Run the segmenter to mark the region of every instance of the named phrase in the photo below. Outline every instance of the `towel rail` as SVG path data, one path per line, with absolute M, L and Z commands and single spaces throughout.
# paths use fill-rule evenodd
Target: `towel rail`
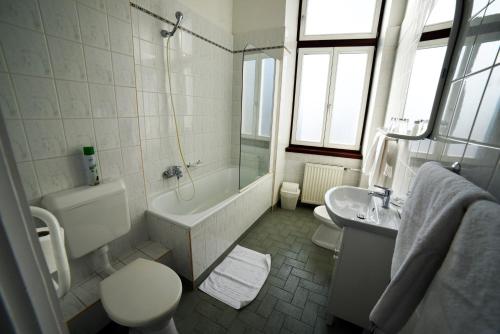
M 461 164 L 457 161 L 450 166 L 444 168 L 446 168 L 447 169 L 459 175 L 460 175 L 461 171 Z

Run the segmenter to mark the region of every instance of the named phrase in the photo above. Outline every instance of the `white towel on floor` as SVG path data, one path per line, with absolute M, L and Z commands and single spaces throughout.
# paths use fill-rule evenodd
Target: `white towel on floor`
M 460 176 L 445 169 L 439 164 L 435 162 L 430 162 L 421 166 L 416 176 L 412 192 L 403 209 L 401 221 L 396 241 L 391 270 L 391 281 L 370 314 L 370 319 L 379 330 L 385 333 L 396 333 L 404 325 L 419 303 L 446 255 L 453 238 L 468 207 L 477 200 L 495 200 L 490 194 Z
M 228 255 L 212 272 L 204 282 L 199 287 L 200 290 L 236 309 L 240 309 L 253 301 L 261 289 L 269 274 L 271 266 L 271 256 L 268 254 L 263 254 L 237 245 Z
M 498 286 L 500 274 L 500 205 L 490 201 L 477 201 L 468 208 L 458 229 L 444 261 L 430 285 L 421 302 L 402 331 L 403 333 L 500 333 L 500 290 Z

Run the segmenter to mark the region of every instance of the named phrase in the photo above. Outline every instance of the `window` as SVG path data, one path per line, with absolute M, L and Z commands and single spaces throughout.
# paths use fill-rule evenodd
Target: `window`
M 300 32 L 300 40 L 340 39 L 367 38 L 375 38 L 377 34 L 378 19 L 381 2 L 376 0 L 308 0 L 303 2 Z
M 354 150 L 359 149 L 359 145 L 365 110 L 371 66 L 373 55 L 373 47 L 338 47 L 334 48 L 325 48 L 303 49 L 299 51 L 296 94 L 294 119 L 295 127 L 292 135 L 294 144 Z
M 438 0 L 431 12 L 427 20 L 422 37 L 417 49 L 414 60 L 407 91 L 405 104 L 403 112 L 403 118 L 408 119 L 410 124 L 414 124 L 415 121 L 428 121 L 431 113 L 440 77 L 447 48 L 449 32 L 454 17 L 455 5 L 455 0 Z
M 452 27 L 451 26 L 454 18 L 456 0 L 437 0 L 426 22 L 426 27 L 425 25 L 424 31 L 433 31 Z
M 243 65 L 243 72 L 242 113 L 242 137 L 265 140 L 269 140 L 271 135 L 274 94 L 275 61 L 273 58 L 265 57 L 262 54 L 246 55 Z
M 381 14 L 381 0 L 302 0 L 298 41 L 297 69 L 296 74 L 292 131 L 290 145 L 286 151 L 319 154 L 345 156 L 361 158 L 360 149 L 369 92 L 373 60 L 378 39 L 378 30 Z
M 448 39 L 437 39 L 428 41 L 420 42 L 415 57 L 408 88 L 404 111 L 404 118 L 408 118 L 412 122 L 416 120 L 428 120 L 430 114 L 433 106 L 434 99 L 436 92 L 447 47 Z

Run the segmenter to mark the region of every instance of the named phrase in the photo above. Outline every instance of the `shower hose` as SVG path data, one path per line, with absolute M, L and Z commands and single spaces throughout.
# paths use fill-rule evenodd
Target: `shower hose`
M 180 184 L 179 177 L 177 177 L 177 192 L 180 199 L 186 201 L 190 201 L 195 197 L 196 189 L 195 185 L 188 167 L 186 163 L 180 139 L 177 117 L 173 100 L 172 87 L 171 77 L 170 58 L 169 56 L 170 52 L 170 42 L 171 36 L 167 36 L 167 48 L 166 55 L 167 71 L 169 91 L 170 98 L 169 99 L 171 106 L 173 114 L 174 122 L 176 133 L 176 137 L 179 153 L 183 166 L 186 171 L 192 186 L 193 190 L 192 195 L 188 198 L 184 198 L 181 193 L 180 188 Z

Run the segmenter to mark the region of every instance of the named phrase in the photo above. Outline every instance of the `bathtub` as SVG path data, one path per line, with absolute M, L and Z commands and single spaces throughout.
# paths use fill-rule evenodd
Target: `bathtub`
M 272 196 L 272 174 L 266 174 L 242 190 L 238 189 L 238 168 L 226 168 L 194 180 L 196 190 L 194 198 L 189 201 L 182 201 L 177 194 L 177 189 L 162 193 L 150 198 L 147 213 L 147 224 L 151 239 L 161 243 L 166 247 L 172 250 L 173 268 L 177 273 L 194 282 L 204 274 L 217 259 L 271 206 Z M 186 198 L 192 197 L 192 184 L 184 184 L 180 189 L 181 194 Z

